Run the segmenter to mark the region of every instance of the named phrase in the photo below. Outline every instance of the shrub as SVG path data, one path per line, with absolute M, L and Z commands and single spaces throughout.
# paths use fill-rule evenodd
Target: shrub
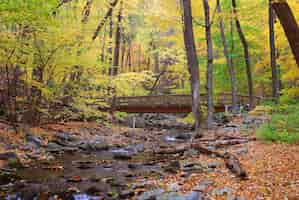
M 298 143 L 299 143 L 299 104 L 295 104 L 289 105 L 285 104 L 283 105 L 277 106 L 274 110 L 270 122 L 260 127 L 257 132 L 257 137 L 263 140 L 271 141 L 276 142 L 282 142 L 291 144 Z

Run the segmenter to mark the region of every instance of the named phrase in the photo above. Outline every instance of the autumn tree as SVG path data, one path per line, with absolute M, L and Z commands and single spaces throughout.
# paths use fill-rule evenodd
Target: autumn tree
M 236 1 L 237 0 L 232 0 L 232 2 L 234 18 L 238 34 L 239 34 L 240 39 L 243 46 L 245 63 L 246 65 L 246 70 L 248 86 L 249 102 L 250 109 L 253 109 L 254 99 L 253 82 L 252 77 L 251 66 L 251 62 L 249 53 L 249 49 L 248 42 L 246 38 L 240 23 L 238 16 Z
M 208 0 L 203 0 L 205 17 L 205 30 L 206 34 L 207 50 L 207 69 L 206 76 L 207 82 L 206 86 L 207 92 L 207 125 L 209 129 L 212 125 L 213 119 L 213 72 L 213 48 L 212 44 L 211 27 L 210 12 L 210 8 Z
M 288 40 L 294 56 L 298 66 L 299 68 L 299 28 L 295 18 L 291 9 L 287 1 L 283 0 L 281 1 L 274 1 L 272 4 L 273 7 L 282 25 Z
M 200 112 L 199 108 L 200 100 L 199 88 L 200 90 L 199 73 L 199 64 L 197 58 L 195 43 L 194 38 L 192 19 L 191 2 L 190 0 L 182 0 L 183 14 L 182 13 L 183 21 L 183 27 L 184 41 L 186 53 L 188 69 L 191 77 L 190 79 L 192 91 L 192 111 L 195 121 L 195 129 L 198 130 L 200 126 Z
M 275 102 L 278 102 L 279 98 L 279 76 L 276 61 L 276 49 L 275 42 L 274 15 L 274 11 L 272 5 L 273 0 L 269 0 L 269 6 L 268 11 L 269 15 L 268 16 L 269 24 L 269 28 L 270 54 L 270 60 L 272 76 L 272 97 L 274 98 Z
M 230 79 L 231 88 L 232 100 L 232 108 L 233 112 L 236 112 L 237 108 L 237 100 L 238 102 L 237 95 L 237 87 L 235 71 L 233 64 L 231 55 L 230 55 L 226 38 L 225 32 L 224 21 L 223 23 L 222 12 L 221 7 L 220 0 L 217 0 L 217 8 L 218 16 L 219 26 L 223 48 L 223 52 L 226 60 L 226 65 L 227 63 Z

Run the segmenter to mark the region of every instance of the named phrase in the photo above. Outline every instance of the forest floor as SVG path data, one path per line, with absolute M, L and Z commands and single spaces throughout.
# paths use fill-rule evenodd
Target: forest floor
M 80 192 L 103 197 L 103 199 L 133 199 L 144 200 L 154 198 L 167 199 L 164 193 L 175 195 L 186 194 L 185 198 L 181 195 L 180 199 L 193 199 L 186 197 L 195 191 L 202 195 L 202 199 L 299 199 L 299 150 L 298 145 L 277 144 L 254 140 L 234 145 L 225 145 L 215 148 L 215 142 L 229 138 L 239 138 L 246 139 L 254 137 L 254 129 L 247 130 L 244 135 L 243 118 L 234 118 L 229 126 L 222 126 L 212 130 L 204 132 L 204 137 L 194 140 L 195 144 L 205 140 L 208 146 L 219 152 L 230 152 L 237 156 L 248 175 L 245 180 L 241 180 L 228 170 L 223 160 L 212 155 L 206 155 L 195 151 L 189 150 L 182 154 L 166 155 L 158 155 L 153 152 L 163 149 L 176 148 L 189 142 L 189 132 L 178 130 L 144 129 L 133 129 L 116 125 L 110 128 L 94 123 L 73 122 L 61 124 L 46 125 L 41 127 L 24 129 L 16 135 L 12 128 L 4 124 L 0 124 L 0 175 L 0 195 L 22 193 L 25 198 L 30 199 L 30 195 L 41 195 L 41 192 L 52 194 L 64 192 Z M 14 152 L 23 167 L 16 171 L 17 178 L 3 176 L 4 171 L 11 167 L 9 162 L 3 158 L 9 152 Z M 71 145 L 73 141 L 77 141 L 77 146 Z M 61 199 L 69 199 L 64 195 Z M 9 174 L 16 172 L 8 170 Z M 64 151 L 64 155 L 59 154 Z

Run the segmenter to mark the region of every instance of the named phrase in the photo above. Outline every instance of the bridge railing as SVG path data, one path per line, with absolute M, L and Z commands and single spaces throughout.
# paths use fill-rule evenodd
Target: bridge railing
M 141 110 L 146 108 L 146 110 L 155 109 L 156 111 L 160 109 L 181 110 L 189 111 L 192 104 L 192 100 L 191 95 L 182 94 L 180 95 L 165 95 L 143 96 L 127 96 L 110 98 L 108 99 L 102 98 L 101 101 L 106 101 L 110 106 L 110 110 Z M 215 95 L 214 102 L 214 106 L 219 108 L 225 105 L 232 105 L 232 97 L 231 93 L 227 92 L 228 93 L 222 93 Z M 245 94 L 238 94 L 238 104 L 243 105 L 249 104 L 249 96 Z M 265 98 L 260 96 L 254 96 L 254 106 L 265 100 Z M 207 95 L 203 92 L 201 95 L 201 100 L 202 104 L 206 104 Z

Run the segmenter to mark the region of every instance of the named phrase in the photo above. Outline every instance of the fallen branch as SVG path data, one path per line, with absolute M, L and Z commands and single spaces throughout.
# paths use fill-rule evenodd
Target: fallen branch
M 226 146 L 235 145 L 247 143 L 250 141 L 246 139 L 237 139 L 233 140 L 224 140 L 216 141 L 215 143 L 211 144 L 217 148 L 225 147 Z
M 191 144 L 191 148 L 197 149 L 198 150 L 202 153 L 210 155 L 214 155 L 223 159 L 225 163 L 227 168 L 233 173 L 237 175 L 238 177 L 242 179 L 246 179 L 247 178 L 247 174 L 245 170 L 243 169 L 239 160 L 236 156 L 230 153 L 226 152 L 227 153 L 222 153 L 215 151 L 209 149 L 199 144 Z
M 153 153 L 158 154 L 176 154 L 183 153 L 188 150 L 192 148 L 198 150 L 200 153 L 210 155 L 215 155 L 215 156 L 223 159 L 226 165 L 226 166 L 229 170 L 240 178 L 243 179 L 247 178 L 247 174 L 245 170 L 242 167 L 238 158 L 234 155 L 230 153 L 226 152 L 227 153 L 222 153 L 217 151 L 211 150 L 208 148 L 204 146 L 197 143 L 191 143 L 193 144 L 179 147 L 172 149 L 161 149 Z

